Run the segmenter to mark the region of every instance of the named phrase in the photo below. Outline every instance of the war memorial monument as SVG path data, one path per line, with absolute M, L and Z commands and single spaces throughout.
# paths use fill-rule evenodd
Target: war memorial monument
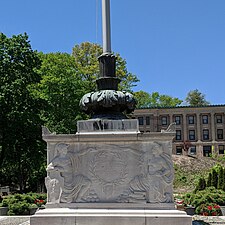
M 43 138 L 47 143 L 47 176 L 45 180 L 48 198 L 45 210 L 40 210 L 30 218 L 31 225 L 159 225 L 191 225 L 191 217 L 184 212 L 175 209 L 173 197 L 173 179 L 174 175 L 172 157 L 172 140 L 175 134 L 174 124 L 170 125 L 166 131 L 148 133 L 140 133 L 137 119 L 127 119 L 126 114 L 134 110 L 136 103 L 131 93 L 118 90 L 119 79 L 115 76 L 116 58 L 111 52 L 110 27 L 110 0 L 102 0 L 103 44 L 103 53 L 99 58 L 100 75 L 96 81 L 98 90 L 84 95 L 80 102 L 81 109 L 92 116 L 90 120 L 78 121 L 76 134 L 58 134 L 50 133 L 47 128 L 43 128 Z

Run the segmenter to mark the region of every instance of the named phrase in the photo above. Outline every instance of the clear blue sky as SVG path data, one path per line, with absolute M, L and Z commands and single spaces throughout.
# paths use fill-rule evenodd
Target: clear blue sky
M 189 91 L 196 89 L 205 94 L 208 101 L 212 104 L 225 104 L 225 0 L 111 0 L 111 16 L 112 50 L 119 53 L 126 59 L 128 70 L 138 76 L 140 81 L 134 91 L 143 90 L 150 93 L 156 91 L 184 100 Z M 64 52 L 71 53 L 74 45 L 87 41 L 101 44 L 101 0 L 1 0 L 0 31 L 9 36 L 16 34 L 27 32 L 33 49 L 47 53 L 52 52 Z

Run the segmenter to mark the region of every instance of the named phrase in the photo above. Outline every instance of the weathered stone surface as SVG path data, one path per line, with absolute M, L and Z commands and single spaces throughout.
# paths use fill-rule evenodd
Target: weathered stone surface
M 120 131 L 133 132 L 139 132 L 138 121 L 135 119 L 114 120 L 106 120 L 100 119 L 97 119 L 93 120 L 86 120 L 78 121 L 77 126 L 78 133 L 82 133 L 99 132 L 116 132 Z
M 172 189 L 173 175 L 173 168 L 171 156 L 171 141 L 174 134 L 169 132 L 158 135 L 150 134 L 141 134 L 136 131 L 130 132 L 103 132 L 79 133 L 75 135 L 58 135 L 48 134 L 43 136 L 48 144 L 48 168 L 47 166 L 48 175 L 46 179 L 46 185 L 48 192 L 48 204 L 69 203 L 139 203 L 143 204 L 168 203 L 173 203 L 173 193 Z
M 30 219 L 31 225 L 42 225 L 46 224 L 51 225 L 70 225 L 74 224 L 81 225 L 87 225 L 91 224 L 98 225 L 113 225 L 117 224 L 126 225 L 156 225 L 191 225 L 191 217 L 185 213 L 174 209 L 172 183 L 173 179 L 172 152 L 171 146 L 174 135 L 174 131 L 170 129 L 163 133 L 140 133 L 135 130 L 129 132 L 123 131 L 113 131 L 103 132 L 97 131 L 89 132 L 81 132 L 74 135 L 58 135 L 48 132 L 44 132 L 43 139 L 47 142 L 48 150 L 48 160 L 46 184 L 48 191 L 48 199 L 47 208 L 38 212 Z
M 191 217 L 186 215 L 186 213 L 181 211 L 175 210 L 125 210 L 119 209 L 115 210 L 109 209 L 73 209 L 66 208 L 62 209 L 48 209 L 40 211 L 36 215 L 31 217 L 30 220 L 32 225 L 46 225 L 44 224 L 53 225 L 57 225 L 61 224 L 68 225 L 74 224 L 81 225 L 87 225 L 91 224 L 98 225 L 113 225 L 117 224 L 126 225 L 166 225 L 191 225 L 192 221 Z

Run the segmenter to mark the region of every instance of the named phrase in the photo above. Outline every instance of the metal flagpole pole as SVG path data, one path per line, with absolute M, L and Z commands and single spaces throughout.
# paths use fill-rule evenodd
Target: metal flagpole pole
M 106 54 L 111 54 L 111 39 L 110 22 L 110 0 L 102 0 L 102 25 L 103 43 L 103 55 Z

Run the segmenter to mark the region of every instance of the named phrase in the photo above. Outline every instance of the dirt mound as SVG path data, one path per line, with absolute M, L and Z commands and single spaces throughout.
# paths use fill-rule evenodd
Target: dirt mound
M 198 173 L 202 171 L 206 171 L 208 170 L 218 163 L 220 163 L 216 159 L 208 157 L 203 157 L 199 158 L 188 156 L 181 156 L 173 155 L 172 157 L 174 164 L 175 164 L 180 167 L 183 171 L 187 172 L 191 172 L 195 173 L 196 172 Z
M 174 187 L 174 191 L 178 193 L 190 192 L 191 191 L 195 188 L 198 181 L 200 177 L 204 176 L 206 180 L 208 176 L 208 173 L 212 167 L 219 163 L 225 166 L 225 164 L 224 160 L 208 157 L 204 157 L 198 158 L 190 156 L 183 156 L 173 155 L 172 157 L 174 164 L 175 172 Z

